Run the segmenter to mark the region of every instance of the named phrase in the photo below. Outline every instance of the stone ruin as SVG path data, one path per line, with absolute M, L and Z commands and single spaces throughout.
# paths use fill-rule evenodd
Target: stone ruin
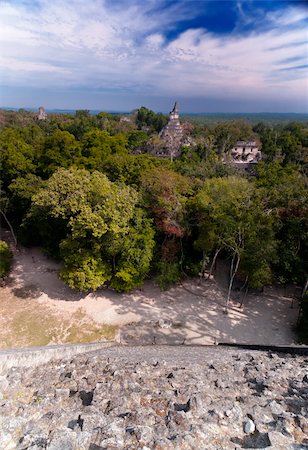
M 179 113 L 178 102 L 175 102 L 174 106 L 172 110 L 169 114 L 169 120 L 165 127 L 160 131 L 159 136 L 159 142 L 155 143 L 150 150 L 150 153 L 155 156 L 162 157 L 168 157 L 172 160 L 180 155 L 182 145 L 190 145 L 186 137 L 185 136 L 184 131 L 179 119 Z
M 246 163 L 246 164 L 250 163 L 254 164 L 259 162 L 261 158 L 261 152 L 255 141 L 238 141 L 235 146 L 231 149 L 230 153 L 231 157 L 231 162 L 234 163 L 240 163 L 238 164 Z
M 307 354 L 299 355 L 221 347 L 153 346 L 136 347 L 116 346 L 55 361 L 33 367 L 13 367 L 0 376 L 0 448 L 10 450 L 102 450 L 107 449 L 130 450 L 161 450 L 188 449 L 226 450 L 245 449 L 294 450 L 308 449 L 308 385 Z
M 47 118 L 47 114 L 44 107 L 42 106 L 40 106 L 38 110 L 38 111 L 37 119 L 40 120 L 46 120 Z
M 166 126 L 160 131 L 159 137 L 165 142 L 167 151 L 168 151 L 168 156 L 175 157 L 179 156 L 180 149 L 183 137 L 183 130 L 179 120 L 179 113 L 178 104 L 176 101 L 174 107 L 169 116 L 169 120 Z

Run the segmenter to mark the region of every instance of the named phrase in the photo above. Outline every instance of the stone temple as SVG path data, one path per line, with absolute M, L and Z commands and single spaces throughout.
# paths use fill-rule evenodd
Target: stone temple
M 44 107 L 40 105 L 37 117 L 38 120 L 46 120 L 47 118 L 47 114 Z
M 172 110 L 169 115 L 169 120 L 167 124 L 161 131 L 159 135 L 160 139 L 164 142 L 165 146 L 165 151 L 163 156 L 168 156 L 172 159 L 179 156 L 181 147 L 183 143 L 183 129 L 180 123 L 179 118 L 179 111 L 178 104 L 176 101 Z

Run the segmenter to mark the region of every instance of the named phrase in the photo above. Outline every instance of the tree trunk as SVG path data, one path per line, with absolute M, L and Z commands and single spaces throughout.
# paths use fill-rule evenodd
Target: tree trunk
M 248 290 L 248 278 L 249 278 L 247 275 L 244 283 L 241 287 L 240 290 L 241 293 L 244 288 L 245 288 L 244 296 L 243 294 L 242 297 L 240 305 L 240 308 L 242 308 L 244 303 L 245 302 Z
M 308 278 L 307 278 L 304 286 L 302 292 L 301 297 L 303 298 L 305 295 L 307 291 L 308 287 Z
M 246 286 L 248 281 L 248 274 L 245 279 L 244 283 L 241 287 L 240 289 L 240 293 Z
M 14 242 L 16 248 L 17 246 L 17 239 L 12 226 L 7 218 L 6 214 L 2 211 L 4 210 L 0 210 L 0 212 L 3 216 L 6 222 L 10 229 L 10 231 L 12 235 Z
M 245 292 L 243 297 L 242 298 L 241 305 L 240 303 L 240 308 L 242 308 L 246 299 L 248 291 L 248 286 L 246 286 Z
M 221 249 L 222 248 L 218 248 L 216 251 L 214 256 L 213 259 L 210 269 L 207 279 L 207 280 L 210 279 L 211 276 L 215 265 L 216 263 L 217 258 L 219 253 L 220 253 Z
M 202 261 L 201 272 L 200 270 L 199 285 L 200 285 L 202 281 L 204 274 L 206 264 L 205 261 L 205 252 L 203 251 Z
M 225 313 L 227 314 L 228 312 L 229 302 L 231 294 L 232 287 L 235 275 L 236 275 L 239 265 L 240 261 L 240 257 L 238 254 L 234 253 L 232 259 L 230 267 L 230 279 L 228 293 L 226 303 Z M 235 266 L 234 267 L 235 258 L 237 258 Z

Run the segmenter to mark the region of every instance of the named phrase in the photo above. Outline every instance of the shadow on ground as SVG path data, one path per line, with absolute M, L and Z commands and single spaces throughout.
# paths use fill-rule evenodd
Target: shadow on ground
M 68 288 L 58 277 L 59 264 L 41 253 L 39 249 L 22 249 L 16 254 L 12 276 L 14 283 L 11 291 L 19 299 L 36 299 L 41 296 L 48 301 L 53 300 L 77 303 L 76 308 L 81 305 L 91 317 L 101 323 L 121 324 L 120 339 L 122 343 L 137 344 L 211 344 L 225 342 L 283 345 L 291 344 L 295 340 L 292 328 L 296 321 L 298 313 L 298 304 L 292 309 L 292 298 L 288 292 L 279 292 L 275 287 L 262 294 L 256 293 L 247 295 L 244 307 L 240 309 L 241 295 L 238 291 L 233 293 L 228 315 L 224 314 L 228 275 L 228 269 L 224 262 L 219 262 L 213 280 L 204 281 L 200 284 L 195 280 L 189 280 L 163 293 L 150 282 L 146 282 L 143 289 L 138 289 L 129 294 L 119 294 L 111 290 L 103 288 L 94 293 L 88 294 L 78 293 Z

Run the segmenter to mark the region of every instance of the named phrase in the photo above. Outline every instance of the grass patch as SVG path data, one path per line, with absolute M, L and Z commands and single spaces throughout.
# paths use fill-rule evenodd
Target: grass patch
M 118 326 L 109 325 L 97 326 L 98 325 L 93 326 L 89 326 L 85 329 L 81 329 L 76 325 L 72 325 L 68 330 L 68 335 L 65 343 L 79 343 L 77 342 L 87 343 L 99 341 L 104 340 L 110 340 L 114 339 Z
M 11 340 L 13 346 L 21 345 L 30 346 L 42 346 L 46 345 L 60 337 L 60 329 L 58 320 L 46 311 L 46 315 L 39 311 L 27 311 L 19 311 L 14 317 L 11 323 Z
M 68 343 L 87 343 L 114 339 L 118 327 L 110 325 L 101 325 L 97 324 L 86 316 L 85 312 L 80 308 L 71 316 L 70 320 L 62 317 L 39 305 L 35 305 L 35 307 L 21 310 L 15 313 L 10 323 L 7 324 L 7 332 L 4 339 L 6 347 L 29 346 L 44 346 L 49 344 Z

